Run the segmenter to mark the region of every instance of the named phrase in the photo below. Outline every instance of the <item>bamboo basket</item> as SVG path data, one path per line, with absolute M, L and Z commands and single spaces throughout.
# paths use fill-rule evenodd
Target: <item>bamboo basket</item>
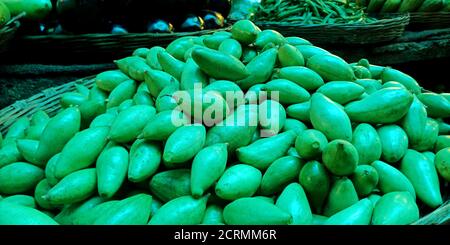
M 372 44 L 386 42 L 390 41 L 401 36 L 409 22 L 409 14 L 404 14 L 402 15 L 387 16 L 372 23 L 366 24 L 306 24 L 291 22 L 281 22 L 255 21 L 256 25 L 263 29 L 272 29 L 277 31 L 286 36 L 297 36 L 308 39 L 310 41 L 316 44 Z
M 4 135 L 12 123 L 13 123 L 18 119 L 24 116 L 31 117 L 36 111 L 41 110 L 45 111 L 50 116 L 54 116 L 60 109 L 59 100 L 64 93 L 74 91 L 76 90 L 75 85 L 78 84 L 84 85 L 89 88 L 93 87 L 95 75 L 81 79 L 59 86 L 47 89 L 27 99 L 19 101 L 11 105 L 0 110 L 0 130 Z M 432 212 L 424 216 L 420 219 L 411 225 L 441 225 L 450 223 L 450 200 L 447 200 L 443 205 Z M 444 198 L 449 199 L 449 193 L 444 193 Z M 448 182 L 444 188 L 448 190 Z
M 207 30 L 192 32 L 162 33 L 139 33 L 117 34 L 92 34 L 70 35 L 57 34 L 53 35 L 34 35 L 24 36 L 18 39 L 17 46 L 25 53 L 37 56 L 57 54 L 85 56 L 106 56 L 110 61 L 112 54 L 115 58 L 130 54 L 137 48 L 144 47 L 165 46 L 174 40 L 181 37 L 192 36 L 197 36 L 211 34 L 218 31 L 229 30 L 229 26 L 227 28 Z
M 450 28 L 450 12 L 412 12 L 414 13 L 410 13 L 410 22 L 408 26 L 408 29 L 416 30 L 429 29 L 439 29 Z

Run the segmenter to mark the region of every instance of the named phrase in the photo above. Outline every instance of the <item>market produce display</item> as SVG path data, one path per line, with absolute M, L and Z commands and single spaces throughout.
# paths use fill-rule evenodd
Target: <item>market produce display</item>
M 263 0 L 259 8 L 255 13 L 254 20 L 263 21 L 299 22 L 305 24 L 314 24 L 357 23 L 370 23 L 376 21 L 376 19 L 367 15 L 364 11 L 363 6 L 353 1 L 341 0 L 332 0 L 328 1 L 320 0 Z
M 230 0 L 156 0 L 152 1 L 130 0 L 107 1 L 103 0 L 1 0 L 10 10 L 13 16 L 24 13 L 22 31 L 27 34 L 64 34 L 103 33 L 123 34 L 128 33 L 141 33 L 146 32 L 159 33 L 187 32 L 222 28 L 225 24 L 224 16 L 228 15 L 231 4 Z
M 434 210 L 444 202 L 441 186 L 450 181 L 450 126 L 446 121 L 450 116 L 450 102 L 448 94 L 439 94 L 423 90 L 414 78 L 394 68 L 375 65 L 364 59 L 351 64 L 299 37 L 285 37 L 273 30 L 261 30 L 249 20 L 240 20 L 233 25 L 230 32 L 222 31 L 199 37 L 185 37 L 175 40 L 166 47 L 140 48 L 131 56 L 115 61 L 117 69 L 99 73 L 92 88 L 77 84 L 76 91 L 63 94 L 60 102 L 62 109 L 52 117 L 41 111 L 17 120 L 0 140 L 0 224 L 149 224 L 153 225 L 222 224 L 272 225 L 287 224 L 379 225 L 410 224 L 426 214 L 419 207 L 426 206 L 426 210 Z

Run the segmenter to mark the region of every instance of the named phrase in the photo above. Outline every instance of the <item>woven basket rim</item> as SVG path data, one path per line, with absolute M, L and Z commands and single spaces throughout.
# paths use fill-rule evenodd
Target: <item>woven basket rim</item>
M 263 21 L 255 21 L 255 25 L 268 25 L 288 27 L 296 27 L 307 28 L 309 27 L 314 28 L 318 28 L 322 27 L 327 28 L 367 28 L 383 26 L 387 24 L 408 22 L 410 18 L 409 12 L 405 14 L 396 14 L 384 15 L 384 17 L 393 17 L 391 18 L 387 18 L 379 19 L 376 21 L 369 23 L 355 23 L 347 24 L 349 23 L 326 24 L 305 24 L 301 22 L 297 22 Z
M 125 33 L 121 34 L 101 33 L 75 34 L 60 34 L 38 35 L 24 35 L 21 39 L 28 39 L 32 40 L 37 39 L 70 39 L 74 38 L 78 39 L 85 38 L 89 39 L 90 38 L 117 38 L 140 37 L 147 37 L 162 38 L 166 38 L 188 36 L 196 36 L 210 33 L 220 31 L 225 31 L 230 29 L 231 27 L 227 26 L 227 27 L 215 29 L 211 29 L 192 32 L 186 32 L 164 33 Z

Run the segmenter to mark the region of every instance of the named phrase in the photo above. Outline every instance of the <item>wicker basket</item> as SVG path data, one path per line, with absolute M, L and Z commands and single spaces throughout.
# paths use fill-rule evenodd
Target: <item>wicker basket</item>
M 116 58 L 128 55 L 134 50 L 141 47 L 164 46 L 168 44 L 172 41 L 178 38 L 188 36 L 198 36 L 207 34 L 211 34 L 217 31 L 228 30 L 228 28 L 221 28 L 223 29 L 206 30 L 194 32 L 182 32 L 166 34 L 144 33 L 112 34 L 93 34 L 71 35 L 46 35 L 24 36 L 18 40 L 17 46 L 21 52 L 34 55 L 35 56 L 64 54 L 66 57 L 71 55 L 88 57 L 89 56 L 94 57 L 98 55 L 107 57 L 111 61 L 111 57 Z
M 0 29 L 0 53 L 2 53 L 8 50 L 9 45 L 11 42 L 11 41 L 15 36 L 15 34 L 20 26 L 20 22 L 16 20 L 11 22 L 10 22 L 1 28 Z
M 410 13 L 410 24 L 408 25 L 408 29 L 414 30 L 431 29 L 437 29 L 450 28 L 450 12 L 428 12 L 430 13 L 422 12 L 413 12 L 415 13 Z
M 319 24 L 309 25 L 297 23 L 256 21 L 255 24 L 264 29 L 271 29 L 279 31 L 282 34 L 286 36 L 299 36 L 307 39 L 315 44 L 372 44 L 376 43 L 387 42 L 399 37 L 403 34 L 405 28 L 409 22 L 409 17 L 408 13 L 403 15 L 389 16 L 389 18 L 385 18 L 369 24 Z
M 7 131 L 11 124 L 15 122 L 19 118 L 24 116 L 31 117 L 37 110 L 43 110 L 51 116 L 55 115 L 59 111 L 60 107 L 59 100 L 64 93 L 76 90 L 75 85 L 80 84 L 84 85 L 90 89 L 94 83 L 94 76 L 85 78 L 59 86 L 47 89 L 27 99 L 19 101 L 11 105 L 0 110 L 0 130 L 3 134 Z M 450 200 L 449 200 L 440 207 L 429 214 L 412 224 L 414 225 L 450 224 Z M 446 198 L 449 198 L 448 193 L 444 193 Z M 443 188 L 448 190 L 448 186 Z

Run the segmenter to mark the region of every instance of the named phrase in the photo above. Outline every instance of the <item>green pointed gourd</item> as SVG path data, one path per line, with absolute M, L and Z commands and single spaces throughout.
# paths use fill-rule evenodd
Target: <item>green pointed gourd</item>
M 392 192 L 382 196 L 378 201 L 375 206 L 373 211 L 372 222 L 370 222 L 374 225 L 406 225 L 416 221 L 419 219 L 419 210 L 417 205 L 413 197 L 407 192 Z
M 245 146 L 249 144 L 252 140 L 253 135 L 256 131 L 258 122 L 258 106 L 253 104 L 251 105 L 242 105 L 237 108 L 234 113 L 229 116 L 223 121 L 219 124 L 209 129 L 206 136 L 206 140 L 205 145 L 209 146 L 210 145 L 218 143 L 228 143 L 228 152 L 234 152 L 237 148 Z
M 116 194 L 116 193 L 122 185 L 127 175 L 128 163 L 129 162 L 128 151 L 124 147 L 116 145 L 104 149 L 100 154 L 96 162 L 98 191 L 100 196 L 106 198 L 110 198 Z
M 359 165 L 355 170 L 355 171 L 351 177 L 351 179 L 354 185 L 355 189 L 360 197 L 364 197 L 369 195 L 376 187 L 378 183 L 379 179 L 378 173 L 377 172 L 375 168 L 369 165 Z
M 191 178 L 191 192 L 193 197 L 198 198 L 203 196 L 204 192 L 208 189 L 221 177 L 225 170 L 227 162 L 228 154 L 227 149 L 227 145 L 223 143 L 219 143 L 214 145 L 208 146 L 199 151 L 194 158 L 192 163 Z
M 170 54 L 168 52 L 162 51 L 163 52 L 158 52 L 157 55 L 158 61 L 161 66 L 162 70 L 166 72 L 174 77 L 179 81 L 181 80 L 182 73 L 184 69 L 185 63 L 175 58 Z
M 129 77 L 119 70 L 111 70 L 109 71 L 101 72 L 96 76 L 95 81 L 96 85 L 103 90 L 110 92 L 111 91 L 121 83 L 125 81 L 130 79 Z
M 225 200 L 235 200 L 244 197 L 249 197 L 254 195 L 260 186 L 262 177 L 262 175 L 260 171 L 254 167 L 244 164 L 238 164 L 232 166 L 225 170 L 225 171 L 218 181 L 215 187 L 215 193 L 221 198 Z
M 324 225 L 328 219 L 328 217 L 316 214 L 313 214 L 312 217 L 311 225 Z
M 18 149 L 17 144 L 15 139 L 8 138 L 3 142 L 3 146 L 0 150 L 0 168 L 12 163 L 24 160 L 23 156 L 21 154 Z
M 72 204 L 66 205 L 54 218 L 59 224 L 64 225 L 82 224 L 83 223 L 79 222 L 79 216 L 84 216 L 91 210 L 96 206 L 104 202 L 104 200 L 98 196 L 94 196 L 94 197 L 88 199 L 84 201 Z
M 306 130 L 307 130 L 307 126 L 302 122 L 298 120 L 290 118 L 287 118 L 284 124 L 282 131 L 285 132 L 290 130 L 294 130 L 296 132 L 297 136 L 301 134 Z
M 310 101 L 305 102 L 296 104 L 290 105 L 286 110 L 288 117 L 292 118 L 297 119 L 303 122 L 310 122 L 310 108 L 311 104 Z
M 293 82 L 286 79 L 276 79 L 266 83 L 264 90 L 268 92 L 269 96 L 272 96 L 272 94 L 276 93 L 279 102 L 284 105 L 288 105 L 292 104 L 301 103 L 310 100 L 310 93 L 299 85 Z
M 3 202 L 7 202 L 15 204 L 32 208 L 36 209 L 36 204 L 34 199 L 32 196 L 17 194 L 19 195 L 14 195 L 6 197 L 1 200 Z
M 202 88 L 207 86 L 208 82 L 207 76 L 206 75 L 198 66 L 192 58 L 189 58 L 184 66 L 184 68 L 181 75 L 180 82 L 180 89 L 185 90 L 194 89 L 195 85 L 199 84 Z
M 351 141 L 352 137 L 352 129 L 350 119 L 341 106 L 332 101 L 325 96 L 319 93 L 315 93 L 311 98 L 311 103 L 310 114 L 311 122 L 314 128 L 320 131 L 325 134 L 329 140 L 341 139 Z
M 17 139 L 24 138 L 26 134 L 26 130 L 29 128 L 30 124 L 30 120 L 26 117 L 21 117 L 16 121 L 9 127 L 8 131 L 5 136 L 5 139 Z
M 152 97 L 156 98 L 159 94 L 163 88 L 171 84 L 179 84 L 179 82 L 176 78 L 169 74 L 163 71 L 155 70 L 151 70 L 145 73 L 145 82 Z
M 0 201 L 0 210 L 3 210 L 0 213 L 0 225 L 59 225 L 54 220 L 47 215 L 33 208 L 28 207 L 8 202 Z
M 262 129 L 260 132 L 261 136 L 265 137 L 269 137 L 278 134 L 283 127 L 286 119 L 286 113 L 284 107 L 280 103 L 275 100 L 266 100 L 258 106 L 258 112 L 259 124 Z
M 428 151 L 426 152 L 422 152 L 422 153 L 427 159 L 429 161 L 434 163 L 435 159 L 435 153 Z
M 288 184 L 294 181 L 298 176 L 303 165 L 303 161 L 296 157 L 290 156 L 286 156 L 278 159 L 273 162 L 268 168 L 264 174 L 261 181 L 261 188 L 260 192 L 264 195 L 271 195 L 279 192 Z
M 302 45 L 313 45 L 307 40 L 299 37 L 291 36 L 292 37 L 287 37 L 285 38 L 287 42 L 288 43 L 295 46 Z
M 282 79 L 286 79 L 291 81 L 297 84 L 305 89 L 309 91 L 313 91 L 321 87 L 324 83 L 323 78 L 319 74 L 312 70 L 306 67 L 300 66 L 290 66 L 288 67 L 284 67 L 280 69 L 276 73 L 277 77 Z
M 285 44 L 281 46 L 280 46 L 278 50 L 278 59 L 282 67 L 293 66 L 304 66 L 305 64 L 305 60 L 301 52 L 292 44 Z
M 249 88 L 245 94 L 244 99 L 245 99 L 245 103 L 250 104 L 258 104 L 262 102 L 267 98 L 266 94 L 263 93 L 264 87 L 265 89 L 265 84 L 255 84 Z
M 440 135 L 445 134 L 450 134 L 450 124 L 448 124 L 442 121 L 437 121 L 438 123 L 439 133 Z
M 352 82 L 342 81 L 333 81 L 325 84 L 318 88 L 317 92 L 321 93 L 333 101 L 342 105 L 354 100 L 357 100 L 365 91 L 364 87 L 361 86 L 356 83 Z
M 350 179 L 345 177 L 335 181 L 331 188 L 326 205 L 325 204 L 323 215 L 330 217 L 338 212 L 347 208 L 358 202 L 359 198 L 354 186 Z
M 416 193 L 412 184 L 410 180 L 401 172 L 397 169 L 390 165 L 384 162 L 380 161 L 375 161 L 370 165 L 375 168 L 378 174 L 379 178 L 378 187 L 383 193 L 387 193 L 399 191 L 405 191 L 409 192 L 414 199 L 416 198 Z
M 374 124 L 383 123 L 381 124 L 393 123 L 398 121 L 406 115 L 413 101 L 413 95 L 407 90 L 400 88 L 391 87 L 378 90 L 379 91 L 374 92 L 361 100 L 348 103 L 345 107 L 345 111 L 353 122 L 364 122 Z
M 433 93 L 429 92 L 431 93 L 423 93 L 418 95 L 418 97 L 422 103 L 426 106 L 427 113 L 430 117 L 437 118 L 445 118 L 450 117 L 450 101 L 449 101 L 443 96 L 439 94 Z
M 48 115 L 48 114 L 41 110 L 39 110 L 32 116 L 31 121 L 30 127 L 27 129 L 26 134 L 26 138 L 28 139 L 35 140 L 39 140 L 45 127 L 50 119 Z
M 95 84 L 94 84 L 91 89 L 90 88 L 89 94 L 87 99 L 90 100 L 94 101 L 103 102 L 103 103 L 107 101 L 108 96 L 107 92 L 101 89 Z
M 271 43 L 275 45 L 280 45 L 285 43 L 286 42 L 284 37 L 278 32 L 274 30 L 263 30 L 257 34 L 254 45 L 259 48 L 263 48 L 267 45 Z
M 15 194 L 24 193 L 31 190 L 35 187 L 38 182 L 44 178 L 44 171 L 40 168 L 28 163 L 22 162 L 15 162 L 0 168 L 0 193 L 5 194 Z
M 42 168 L 45 163 L 43 163 L 38 161 L 35 157 L 35 155 L 39 146 L 39 141 L 35 140 L 23 139 L 18 139 L 16 142 L 17 148 L 20 153 L 24 159 L 28 162 L 36 165 Z
M 42 179 L 36 186 L 34 193 L 34 198 L 39 207 L 40 207 L 44 209 L 48 209 L 49 210 L 54 208 L 55 207 L 48 202 L 48 201 L 43 198 L 43 196 L 47 194 L 48 192 L 52 187 L 48 182 L 47 179 Z
M 178 84 L 173 83 L 167 86 L 163 89 L 161 91 L 155 101 L 155 107 L 157 112 L 160 112 L 168 110 L 172 110 L 176 108 L 177 108 L 178 104 L 177 100 L 174 98 L 174 94 L 179 90 Z
M 206 225 L 213 225 L 224 224 L 223 213 L 223 208 L 217 205 L 212 204 L 207 206 L 201 224 Z
M 384 69 L 383 70 L 381 74 L 381 79 L 383 83 L 385 83 L 391 81 L 395 81 L 400 83 L 406 87 L 409 91 L 415 94 L 419 94 L 421 92 L 421 88 L 420 86 L 415 79 L 408 75 L 398 70 L 391 68 L 388 67 Z
M 98 116 L 93 120 L 89 126 L 90 127 L 110 127 L 113 123 L 117 115 L 112 113 L 105 113 Z
M 214 91 L 218 93 L 225 99 L 227 104 L 230 109 L 234 109 L 241 105 L 245 103 L 244 96 L 244 94 L 240 87 L 235 83 L 230 81 L 222 80 L 218 80 L 213 82 L 204 88 L 205 91 Z
M 368 199 L 372 202 L 373 206 L 375 206 L 377 202 L 378 202 L 381 197 L 380 195 L 376 194 L 372 194 L 368 196 Z
M 416 143 L 420 141 L 424 133 L 427 120 L 427 112 L 423 103 L 418 99 L 415 94 L 413 101 L 408 111 L 402 121 L 402 126 L 408 136 L 408 138 L 412 145 L 418 144 Z
M 355 170 L 358 164 L 359 159 L 357 150 L 350 142 L 343 140 L 333 140 L 325 146 L 322 155 L 322 161 L 329 171 L 335 175 L 342 176 L 351 175 Z
M 348 63 L 341 58 L 337 56 L 328 54 L 319 54 L 315 55 L 308 59 L 307 67 L 315 71 L 316 72 L 327 81 L 352 81 L 356 79 L 355 75 L 352 69 Z
M 438 136 L 435 144 L 434 151 L 435 152 L 441 151 L 440 150 L 445 148 L 450 147 L 450 135 L 441 135 L 439 136 Z
M 48 192 L 43 198 L 53 205 L 69 204 L 81 201 L 86 199 L 93 195 L 97 189 L 97 177 L 95 168 L 89 168 L 73 172 L 66 176 L 59 182 L 48 191 Z
M 380 138 L 375 128 L 369 124 L 361 123 L 354 129 L 353 135 L 352 142 L 351 142 L 356 149 L 358 153 L 359 164 L 369 164 L 376 160 L 380 159 L 382 152 L 382 147 L 381 143 Z
M 303 56 L 306 60 L 306 62 L 312 57 L 319 54 L 330 54 L 330 52 L 322 48 L 315 46 L 314 46 L 311 44 L 299 44 L 301 45 L 296 45 L 296 48 L 301 52 Z
M 159 210 L 162 205 L 163 205 L 161 201 L 155 198 L 152 198 L 151 208 L 150 217 L 151 217 Z
M 131 99 L 130 99 L 123 101 L 118 107 L 118 112 L 121 112 L 133 106 L 134 105 L 134 101 Z
M 180 60 L 182 60 L 186 51 L 197 43 L 194 41 L 198 38 L 191 36 L 185 36 L 187 37 L 182 37 L 177 39 L 173 41 L 167 46 L 166 51 L 170 53 L 171 55 Z
M 104 101 L 96 100 L 88 100 L 84 102 L 77 108 L 80 110 L 81 118 L 81 128 L 85 128 L 89 126 L 89 125 L 97 116 L 102 114 L 106 111 L 105 107 L 105 103 Z
M 382 148 L 382 156 L 381 156 L 383 160 L 389 163 L 394 163 L 400 160 L 406 153 L 408 146 L 409 141 L 407 136 L 404 130 L 400 127 L 396 125 L 386 125 L 381 127 L 377 130 L 380 140 Z
M 118 106 L 124 101 L 128 99 L 132 99 L 135 93 L 137 88 L 137 83 L 133 80 L 126 80 L 113 89 L 109 95 L 107 100 L 106 107 L 106 108 L 110 108 Z
M 237 58 L 238 59 L 240 59 L 242 55 L 242 47 L 240 43 L 234 39 L 230 39 L 232 38 L 224 40 L 219 46 L 218 49 L 221 52 L 229 54 Z
M 147 91 L 139 91 L 139 88 L 138 90 L 134 96 L 133 97 L 134 104 L 139 105 L 143 105 L 154 106 L 155 103 L 152 98 L 149 92 Z M 146 87 L 145 83 L 140 83 L 145 85 L 144 88 L 146 88 Z
M 437 141 L 439 133 L 439 125 L 436 120 L 429 118 L 427 118 L 426 124 L 422 136 L 419 140 L 415 142 L 411 142 L 411 148 L 416 150 L 419 151 L 424 151 L 433 150 Z
M 156 113 L 155 108 L 145 105 L 135 105 L 119 113 L 111 126 L 111 129 L 109 133 L 109 138 L 114 141 L 122 143 L 129 142 L 135 139 L 141 132 L 147 123 Z
M 137 140 L 132 144 L 130 151 L 129 163 L 128 168 L 128 180 L 132 182 L 139 182 L 143 181 L 147 179 L 155 173 L 160 165 L 161 161 L 162 149 L 159 143 L 150 141 L 141 140 Z
M 427 158 L 420 153 L 414 150 L 408 150 L 401 162 L 400 167 L 401 172 L 410 180 L 417 194 L 417 197 L 430 207 L 435 208 L 443 203 L 442 196 L 440 190 L 439 180 L 435 165 L 431 162 L 427 160 Z
M 291 223 L 293 219 L 291 215 L 285 211 L 273 204 L 264 200 L 258 198 L 244 197 L 236 200 L 225 206 L 223 213 L 225 224 L 230 225 L 286 225 Z
M 218 50 L 221 44 L 226 40 L 230 39 L 231 36 L 228 32 L 227 34 L 223 33 L 214 33 L 214 34 L 205 38 L 203 42 L 205 46 L 211 49 Z M 193 47 L 195 47 L 194 45 Z M 229 54 L 228 52 L 227 54 Z
M 450 181 L 450 147 L 447 147 L 443 149 L 436 153 L 436 156 L 434 162 L 437 170 L 440 175 L 444 180 L 449 181 Z
M 232 38 L 236 40 L 245 45 L 251 44 L 252 43 L 256 40 L 257 34 L 262 31 L 254 24 L 254 23 L 249 20 L 240 20 L 238 21 L 232 25 L 231 30 Z
M 173 170 L 169 170 L 158 173 L 153 176 L 150 181 L 149 185 L 151 193 L 163 202 L 167 202 L 178 197 L 190 195 L 191 191 L 191 173 L 190 169 L 177 169 Z
M 266 50 L 259 54 L 254 58 L 246 65 L 246 69 L 250 75 L 237 80 L 236 82 L 242 90 L 246 90 L 252 86 L 256 84 L 263 83 L 267 81 L 271 76 L 277 60 L 277 48 L 271 48 Z
M 59 159 L 60 155 L 60 153 L 59 153 L 57 154 L 56 154 L 48 161 L 46 166 L 45 169 L 45 177 L 48 181 L 48 183 L 52 186 L 56 185 L 57 182 L 58 184 L 59 178 L 56 177 L 55 172 L 55 167 Z
M 299 177 L 299 182 L 304 189 L 310 201 L 310 205 L 317 213 L 321 213 L 323 206 L 328 194 L 330 187 L 330 177 L 326 169 L 322 164 L 317 161 L 308 161 L 303 167 L 300 172 Z
M 80 129 L 81 120 L 81 116 L 80 111 L 76 108 L 73 107 L 65 109 L 52 118 L 50 120 L 47 125 L 44 129 L 41 136 L 39 146 L 36 152 L 36 158 L 41 164 L 46 162 L 54 155 L 62 150 L 65 145 Z
M 141 137 L 148 140 L 156 140 L 160 141 L 167 140 L 170 135 L 178 128 L 182 126 L 187 124 L 189 120 L 184 113 L 177 110 L 172 110 L 168 111 L 163 111 L 158 113 L 148 121 L 141 134 L 138 138 Z
M 300 157 L 307 160 L 316 158 L 321 156 L 323 150 L 328 143 L 326 136 L 321 132 L 317 130 L 313 129 L 307 129 L 297 136 L 295 143 L 295 148 Z
M 365 92 L 370 95 L 371 94 L 382 88 L 382 85 L 380 80 L 370 79 L 358 79 L 354 82 L 357 84 L 365 88 Z
M 169 137 L 166 142 L 164 149 L 163 156 L 164 164 L 168 167 L 175 167 L 183 164 L 187 161 L 193 158 L 203 147 L 205 143 L 206 134 L 206 130 L 204 126 L 199 124 L 189 125 L 183 126 L 175 130 Z
M 115 203 L 109 208 L 100 213 L 94 213 L 98 215 L 93 223 L 95 225 L 143 225 L 147 223 L 149 219 L 150 215 L 152 199 L 151 195 L 143 194 L 138 194 L 133 196 L 132 196 Z M 95 208 L 92 210 L 95 211 Z
M 234 81 L 246 78 L 250 74 L 248 68 L 239 60 L 233 56 L 222 52 L 202 47 L 193 49 L 191 54 L 192 58 L 199 67 L 204 72 L 211 77 L 218 79 L 222 79 Z M 216 69 L 219 65 L 222 69 Z
M 292 216 L 292 223 L 290 224 L 297 225 L 301 225 L 310 224 L 312 220 L 312 214 L 310 206 L 305 192 L 300 184 L 296 183 L 292 183 L 286 186 L 282 192 L 279 196 L 276 202 L 276 206 L 288 213 Z
M 150 220 L 148 224 L 153 225 L 195 225 L 201 223 L 206 209 L 206 204 L 208 196 L 196 199 L 190 196 L 183 196 L 172 200 L 163 205 L 155 214 Z
M 107 142 L 107 136 L 109 132 L 109 127 L 96 127 L 94 128 L 89 128 L 79 132 L 71 139 L 67 143 L 62 150 L 54 169 L 54 173 L 56 178 L 60 179 L 75 171 L 91 166 L 95 161 Z
M 177 110 L 183 111 L 187 115 L 191 117 L 196 122 L 201 123 L 208 127 L 214 126 L 214 125 L 219 123 L 225 119 L 230 112 L 230 108 L 228 106 L 225 99 L 218 93 L 214 91 L 208 91 L 202 90 L 195 89 L 187 91 L 180 91 L 176 92 L 173 96 L 179 104 Z
M 120 203 L 120 201 L 118 200 L 114 200 L 110 201 L 105 201 L 91 207 L 83 212 L 76 210 L 78 212 L 71 218 L 71 222 L 75 225 L 92 225 L 99 216 L 99 214 L 102 214 L 113 208 L 116 204 Z M 81 207 L 85 208 L 84 203 Z M 71 204 L 74 205 L 76 204 Z M 91 205 L 86 205 L 89 206 Z
M 370 225 L 373 211 L 373 205 L 371 201 L 367 198 L 361 200 L 349 207 L 329 217 L 325 223 L 327 225 Z
M 274 161 L 285 154 L 288 150 L 293 144 L 295 140 L 296 136 L 295 132 L 291 130 L 268 138 L 262 138 L 247 146 L 242 147 L 237 149 L 236 152 L 239 161 L 253 166 L 259 169 L 266 169 Z

